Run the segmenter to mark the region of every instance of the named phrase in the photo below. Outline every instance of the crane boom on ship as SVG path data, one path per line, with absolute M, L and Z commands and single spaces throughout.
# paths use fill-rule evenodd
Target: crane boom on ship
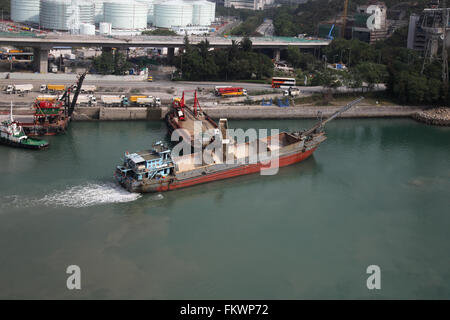
M 302 136 L 307 136 L 317 132 L 321 130 L 325 124 L 326 124 L 339 116 L 343 113 L 347 111 L 355 105 L 362 101 L 365 97 L 361 97 L 359 98 L 354 100 L 339 110 L 338 110 L 330 116 L 324 120 L 320 120 L 319 122 L 309 129 L 301 133 Z

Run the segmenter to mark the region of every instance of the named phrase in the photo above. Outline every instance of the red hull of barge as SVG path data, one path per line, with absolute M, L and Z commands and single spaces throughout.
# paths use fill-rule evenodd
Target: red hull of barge
M 155 189 L 155 191 L 159 192 L 172 190 L 191 186 L 204 183 L 225 179 L 242 175 L 245 175 L 260 172 L 260 170 L 268 166 L 260 163 L 242 166 L 225 171 L 219 172 L 196 178 L 189 179 L 185 181 L 178 181 L 167 186 L 160 186 Z M 282 167 L 294 164 L 302 161 L 310 157 L 317 148 L 317 147 L 308 151 L 295 154 L 279 158 L 279 167 Z

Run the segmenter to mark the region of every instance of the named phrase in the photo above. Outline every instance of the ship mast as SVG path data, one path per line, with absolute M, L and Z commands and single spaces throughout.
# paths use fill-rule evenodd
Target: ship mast
M 13 115 L 13 104 L 11 100 L 10 109 L 10 121 L 11 123 L 14 122 Z
M 343 113 L 347 111 L 355 105 L 362 101 L 365 97 L 361 97 L 357 99 L 352 101 L 342 108 L 334 113 L 326 119 L 325 120 L 321 120 L 316 124 L 312 127 L 301 134 L 303 136 L 307 136 L 321 131 L 324 125 L 331 121 L 342 114 Z

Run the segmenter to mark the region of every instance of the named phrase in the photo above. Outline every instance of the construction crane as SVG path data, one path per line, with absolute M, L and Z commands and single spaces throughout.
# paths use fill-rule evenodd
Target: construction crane
M 347 21 L 348 9 L 349 0 L 345 0 L 344 7 L 344 11 L 343 15 L 342 24 L 341 37 L 344 38 L 345 38 L 345 33 Z

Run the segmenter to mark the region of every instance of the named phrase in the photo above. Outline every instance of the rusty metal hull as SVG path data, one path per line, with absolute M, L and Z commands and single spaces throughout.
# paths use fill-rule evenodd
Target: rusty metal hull
M 122 179 L 116 176 L 116 181 L 130 192 L 145 193 L 160 192 L 174 190 L 199 184 L 211 182 L 248 174 L 258 173 L 268 167 L 266 158 L 263 163 L 259 161 L 254 164 L 244 161 L 244 164 L 236 163 L 230 164 L 222 163 L 198 168 L 185 172 L 177 172 L 174 176 L 170 176 L 166 179 L 156 180 L 153 179 L 149 180 L 139 181 L 132 179 Z M 268 158 L 272 161 L 277 161 L 279 168 L 300 162 L 310 157 L 317 148 L 319 144 L 326 140 L 325 134 L 320 134 L 310 141 L 306 142 L 299 142 L 280 149 L 280 153 L 276 157 Z M 119 174 L 116 171 L 115 175 Z
M 61 119 L 51 123 L 41 123 L 37 121 L 34 123 L 23 123 L 19 124 L 23 127 L 25 133 L 30 136 L 44 136 L 55 135 L 65 133 L 68 127 L 69 119 L 68 117 Z

